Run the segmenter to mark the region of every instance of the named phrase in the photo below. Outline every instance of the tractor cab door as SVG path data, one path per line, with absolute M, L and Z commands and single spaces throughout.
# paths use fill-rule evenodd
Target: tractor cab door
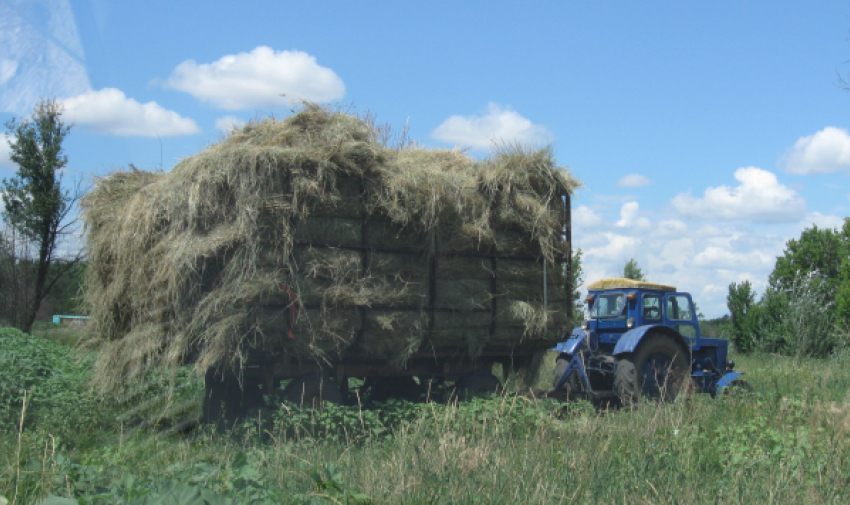
M 666 293 L 663 297 L 663 324 L 673 328 L 684 337 L 688 345 L 692 347 L 697 344 L 699 336 L 699 328 L 697 316 L 690 295 L 686 293 Z

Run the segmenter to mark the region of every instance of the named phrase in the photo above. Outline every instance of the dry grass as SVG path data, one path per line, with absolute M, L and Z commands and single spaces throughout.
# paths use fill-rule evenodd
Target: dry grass
M 562 195 L 572 192 L 579 183 L 554 163 L 551 150 L 504 146 L 485 161 L 475 161 L 459 151 L 385 148 L 373 126 L 354 117 L 310 105 L 284 121 L 268 120 L 252 123 L 199 154 L 183 161 L 168 173 L 151 173 L 133 169 L 104 176 L 82 202 L 90 258 L 85 297 L 92 320 L 90 345 L 101 349 L 95 380 L 103 390 L 114 390 L 154 366 L 172 369 L 187 362 L 197 363 L 200 373 L 211 367 L 241 367 L 254 349 L 332 363 L 348 350 L 360 329 L 357 308 L 386 307 L 369 315 L 359 353 L 392 360 L 398 367 L 432 337 L 421 310 L 429 300 L 425 265 L 434 254 L 451 267 L 450 252 L 469 251 L 533 255 L 549 263 L 551 294 L 564 285 L 555 258 L 570 253 L 562 234 Z M 501 327 L 516 329 L 498 335 L 500 344 L 538 338 L 543 346 L 558 337 L 556 328 L 566 325 L 564 308 L 552 302 L 543 314 L 542 260 L 509 265 L 506 281 L 496 291 L 477 298 L 488 264 L 442 287 L 446 302 L 462 311 L 488 304 L 493 295 L 505 299 L 498 314 Z M 472 329 L 463 334 L 437 324 L 441 344 L 467 344 L 470 352 L 479 352 L 491 336 Z M 372 247 L 408 247 L 412 254 L 363 254 L 341 247 L 363 244 L 362 216 L 368 216 L 367 240 Z M 290 340 L 289 330 L 289 303 L 298 303 L 300 311 Z M 304 242 L 326 246 L 307 247 Z

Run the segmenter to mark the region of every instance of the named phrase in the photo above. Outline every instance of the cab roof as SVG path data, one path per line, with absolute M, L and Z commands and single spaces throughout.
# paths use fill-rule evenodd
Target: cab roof
M 625 278 L 611 278 L 599 280 L 587 286 L 589 291 L 598 291 L 616 289 L 643 289 L 668 292 L 675 292 L 676 288 L 672 286 L 653 283 Z

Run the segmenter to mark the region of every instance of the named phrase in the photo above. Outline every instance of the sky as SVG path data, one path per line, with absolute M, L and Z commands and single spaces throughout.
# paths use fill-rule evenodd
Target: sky
M 370 113 L 429 148 L 465 148 L 473 157 L 485 157 L 495 143 L 519 141 L 536 146 L 552 145 L 559 164 L 584 183 L 572 199 L 573 246 L 582 249 L 586 282 L 619 275 L 633 257 L 649 280 L 690 292 L 707 318 L 724 315 L 729 284 L 749 280 L 760 294 L 785 243 L 809 227 L 838 227 L 850 213 L 850 94 L 841 87 L 841 78 L 850 79 L 850 4 L 845 1 L 579 2 L 434 1 L 430 2 L 276 2 L 51 0 L 0 0 L 0 121 L 28 116 L 41 97 L 61 100 L 66 122 L 75 125 L 64 144 L 69 161 L 65 174 L 92 184 L 95 177 L 132 165 L 145 170 L 166 170 L 224 137 L 235 126 L 263 117 L 285 118 L 304 99 L 360 114 Z M 0 142 L 0 179 L 15 175 L 5 142 Z

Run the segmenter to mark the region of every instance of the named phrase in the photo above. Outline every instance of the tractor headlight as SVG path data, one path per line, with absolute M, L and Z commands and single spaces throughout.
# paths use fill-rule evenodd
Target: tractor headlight
M 581 328 L 584 330 L 588 330 L 589 328 L 589 322 L 590 321 L 586 320 L 582 322 Z
M 635 327 L 635 320 L 633 317 L 629 317 L 628 319 L 627 317 L 626 323 L 627 329 L 631 329 Z

